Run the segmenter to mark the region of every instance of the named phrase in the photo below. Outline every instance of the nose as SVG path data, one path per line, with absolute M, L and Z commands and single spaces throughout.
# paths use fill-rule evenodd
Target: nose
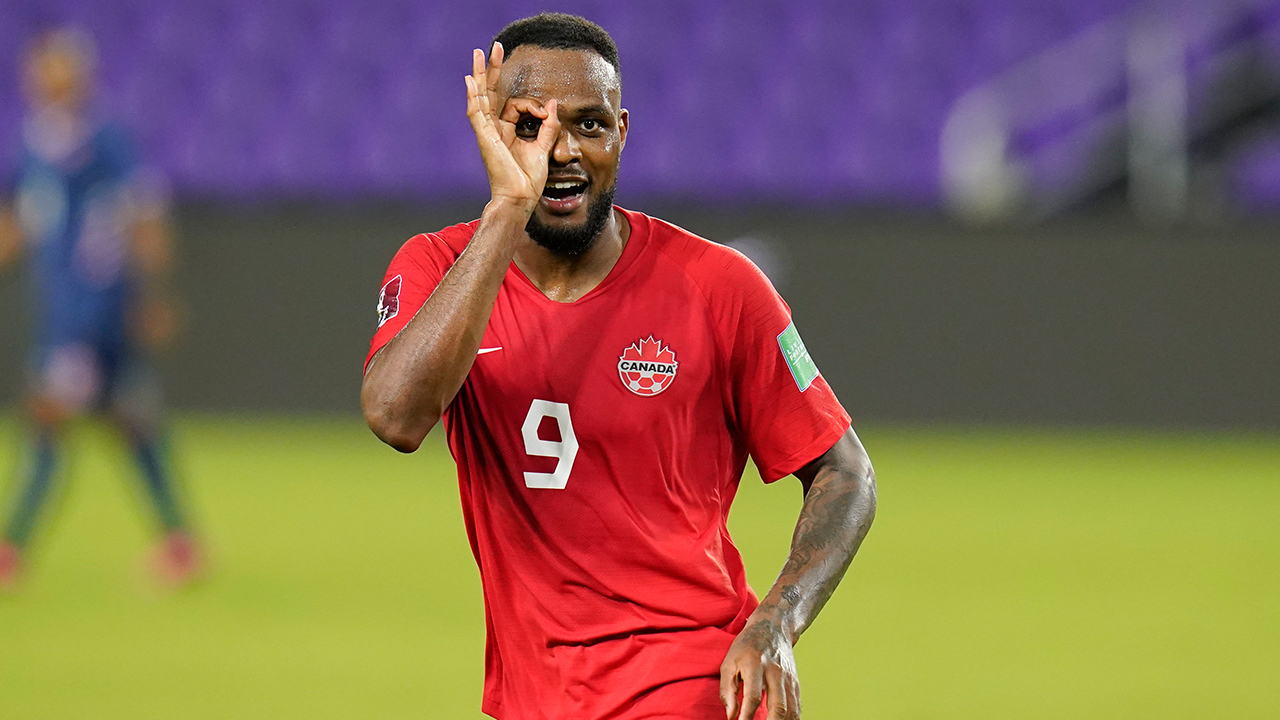
M 554 164 L 565 165 L 578 161 L 582 158 L 580 143 L 568 127 L 562 126 L 551 152 L 551 159 Z

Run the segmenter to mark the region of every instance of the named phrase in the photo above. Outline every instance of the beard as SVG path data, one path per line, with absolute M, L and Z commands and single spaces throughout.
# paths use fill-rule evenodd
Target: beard
M 566 257 L 574 257 L 582 254 L 590 249 L 603 230 L 609 219 L 617 187 L 616 183 L 588 203 L 586 220 L 577 226 L 559 227 L 551 227 L 540 222 L 535 214 L 530 216 L 525 229 L 530 238 L 554 254 Z

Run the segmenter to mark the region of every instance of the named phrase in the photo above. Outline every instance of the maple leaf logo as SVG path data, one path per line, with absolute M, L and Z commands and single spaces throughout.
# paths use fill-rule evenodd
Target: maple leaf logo
M 651 334 L 648 338 L 639 340 L 625 349 L 619 358 L 618 365 L 619 375 L 624 386 L 635 394 L 646 397 L 657 395 L 669 387 L 674 380 L 678 366 L 674 352 Z

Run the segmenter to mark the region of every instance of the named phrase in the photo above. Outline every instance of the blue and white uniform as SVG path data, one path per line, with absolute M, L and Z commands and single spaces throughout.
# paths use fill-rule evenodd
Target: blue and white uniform
M 35 343 L 33 361 L 38 392 L 57 398 L 72 409 L 85 409 L 115 399 L 126 376 L 138 370 L 138 354 L 130 337 L 129 321 L 135 284 L 130 263 L 132 228 L 144 210 L 156 206 L 144 197 L 136 153 L 122 129 L 115 124 L 35 116 L 24 127 L 24 151 L 15 188 L 15 205 L 31 258 Z
M 140 222 L 160 218 L 164 210 L 158 192 L 147 192 L 136 153 L 122 128 L 94 113 L 81 115 L 75 102 L 35 102 L 23 128 L 21 161 L 10 188 L 31 271 L 32 359 L 33 431 L 32 457 L 0 531 L 0 580 L 11 579 L 54 485 L 62 441 L 61 425 L 65 416 L 109 408 L 136 460 L 160 529 L 166 536 L 162 571 L 174 577 L 191 577 L 198 560 L 171 478 L 160 414 L 159 383 L 143 346 L 133 340 L 134 318 L 144 288 L 135 255 Z M 43 73 L 48 60 L 77 61 L 81 72 L 92 69 L 81 41 L 64 32 L 43 36 L 27 66 Z M 88 91 L 87 77 L 80 77 L 83 93 Z

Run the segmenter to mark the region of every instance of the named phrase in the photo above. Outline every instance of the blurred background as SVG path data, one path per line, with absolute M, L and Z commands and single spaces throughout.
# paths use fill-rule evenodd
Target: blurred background
M 1280 138 L 1280 2 L 1241 0 L 1118 1 L 902 0 L 668 0 L 630 3 L 293 0 L 0 0 L 0 178 L 15 172 L 23 141 L 22 48 L 44 27 L 72 24 L 92 35 L 99 51 L 96 107 L 120 120 L 171 190 L 185 331 L 164 366 L 180 464 L 212 555 L 207 581 L 176 596 L 139 587 L 131 571 L 149 522 L 128 503 L 131 471 L 100 426 L 78 427 L 57 515 L 41 529 L 29 582 L 0 603 L 0 718 L 478 717 L 484 618 L 447 452 L 439 440 L 408 458 L 379 445 L 358 419 L 358 389 L 383 269 L 407 237 L 478 216 L 488 189 L 464 110 L 469 56 L 508 22 L 545 9 L 579 13 L 607 28 L 618 42 L 631 127 L 617 201 L 739 248 L 760 264 L 790 304 L 811 353 L 854 417 L 881 479 L 881 516 L 840 592 L 798 649 L 808 717 L 1277 717 L 1280 662 Z M 801 497 L 794 487 L 764 487 L 749 476 L 732 520 L 758 592 L 780 567 Z M 0 459 L 16 467 L 24 451 L 20 401 L 29 331 L 21 271 L 0 276 Z

